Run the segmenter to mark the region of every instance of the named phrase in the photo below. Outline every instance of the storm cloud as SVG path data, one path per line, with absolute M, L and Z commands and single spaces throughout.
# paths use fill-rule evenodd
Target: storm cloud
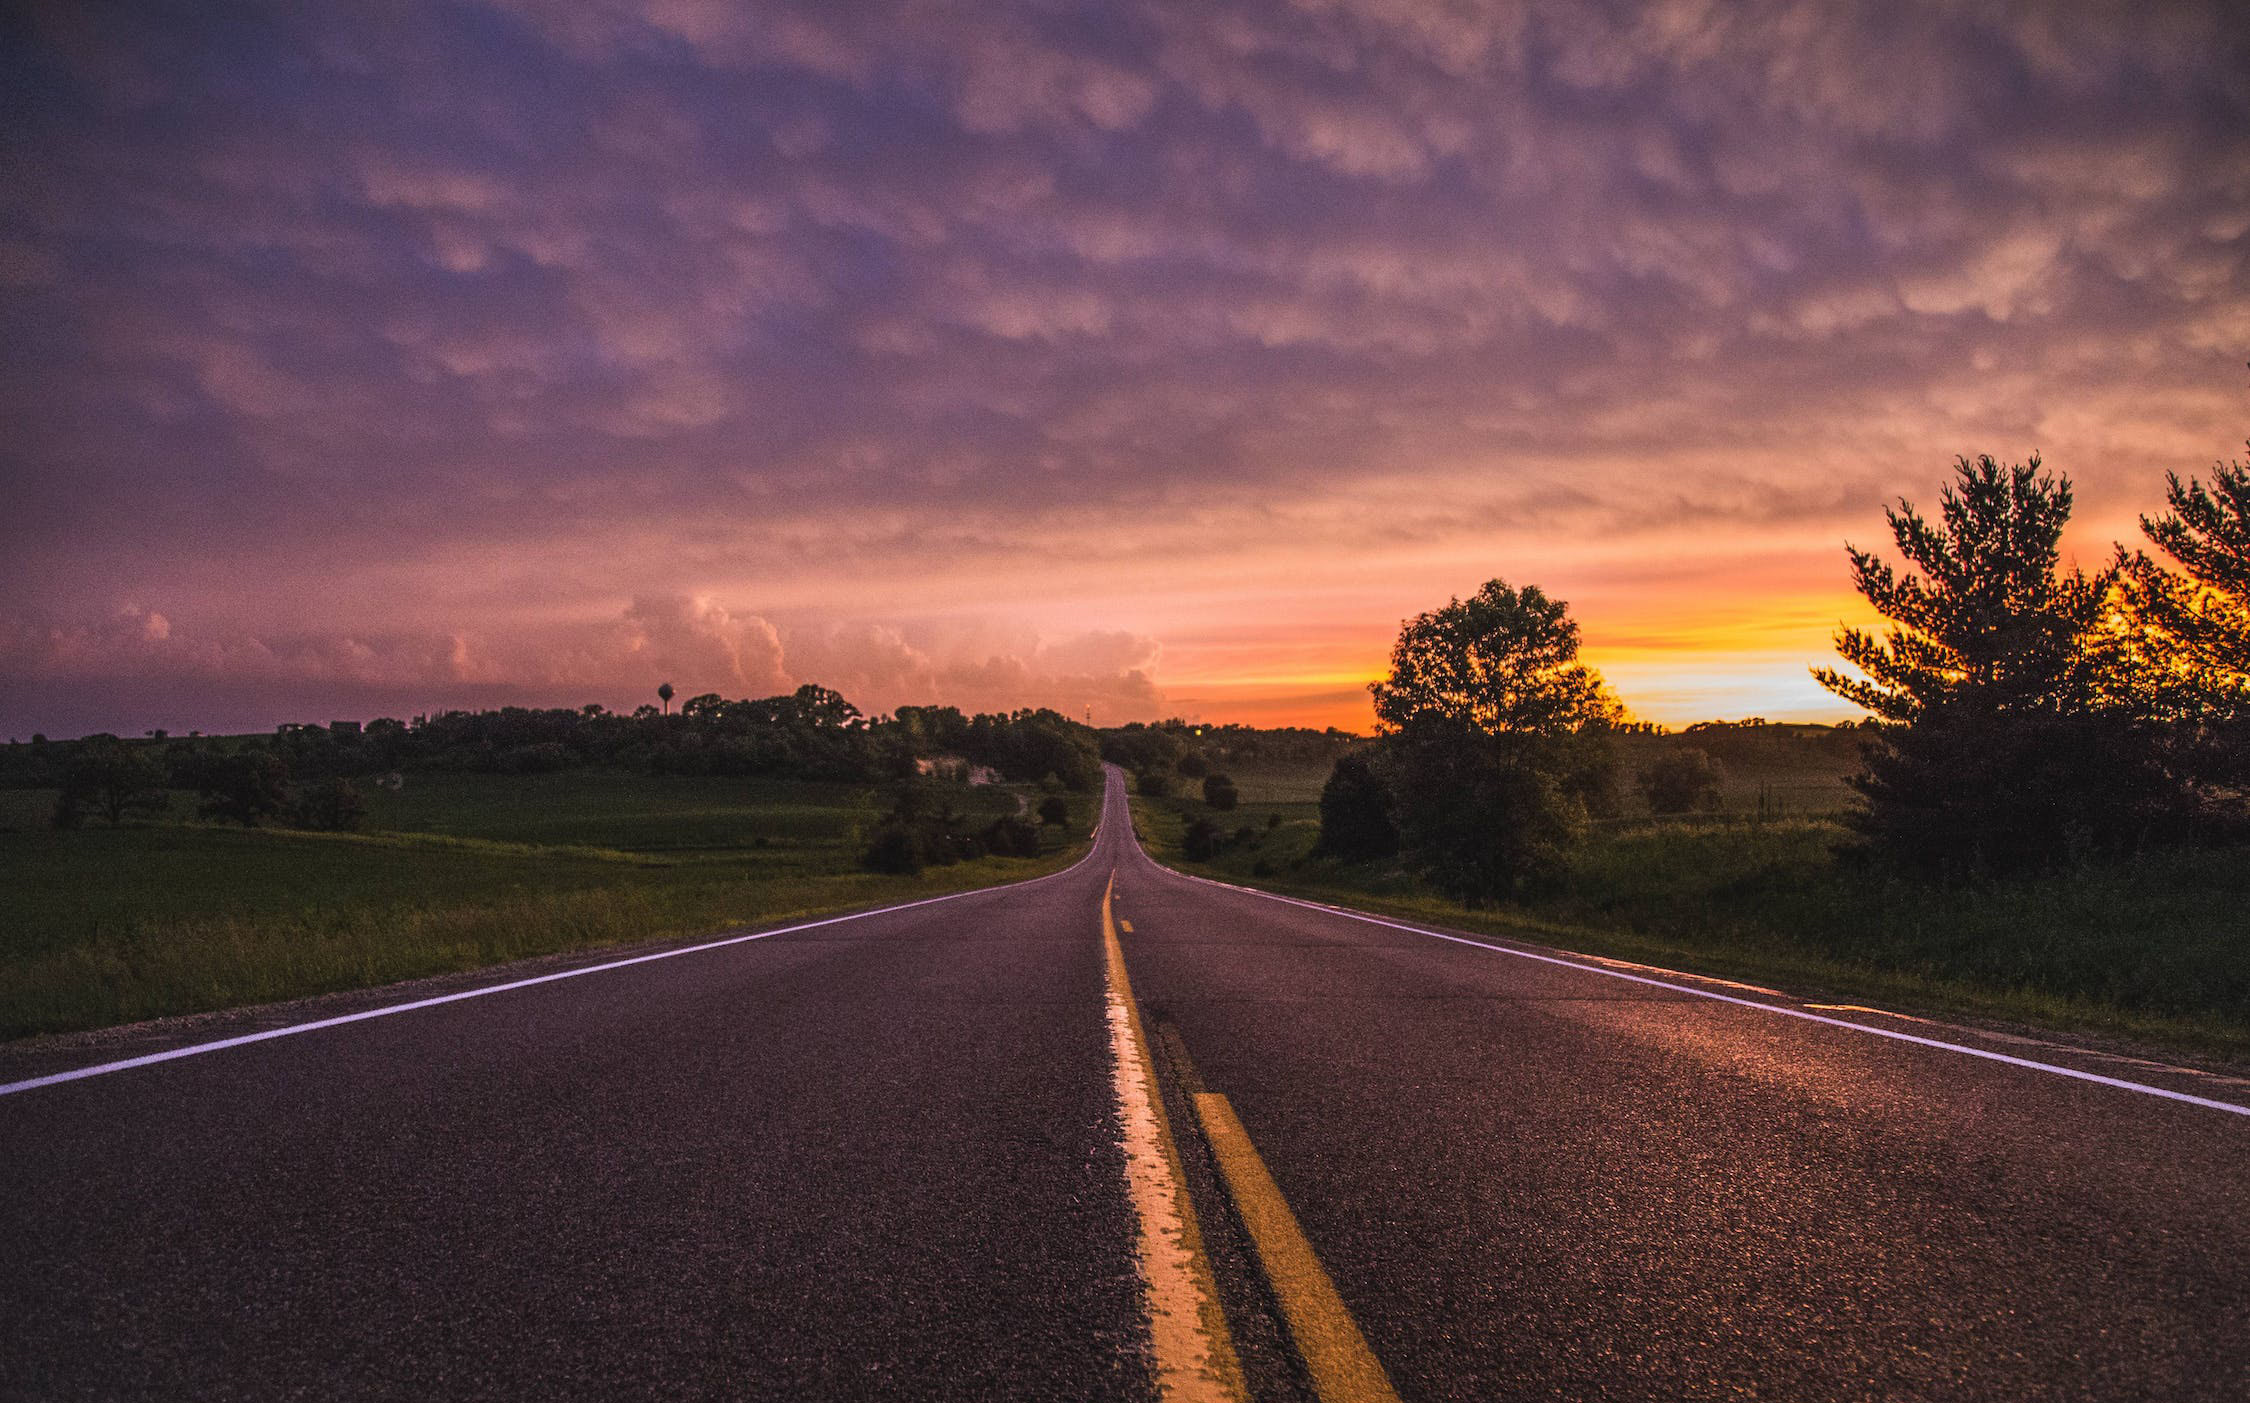
M 819 679 L 874 707 L 924 700 L 1353 722 L 1397 619 L 1500 573 L 1572 598 L 1595 646 L 1642 709 L 1815 707 L 1801 678 L 1846 601 L 1839 542 L 1876 536 L 1885 498 L 1929 495 L 1955 452 L 2042 453 L 2077 480 L 2091 554 L 2161 487 L 2238 445 L 2250 420 L 2250 42 L 2233 6 L 1846 4 L 812 4 L 518 0 L 481 5 L 40 7 L 0 47 L 0 412 L 5 412 L 0 731 L 191 723 L 209 688 L 245 698 L 227 720 L 263 723 L 391 698 L 637 702 L 657 681 L 736 693 Z

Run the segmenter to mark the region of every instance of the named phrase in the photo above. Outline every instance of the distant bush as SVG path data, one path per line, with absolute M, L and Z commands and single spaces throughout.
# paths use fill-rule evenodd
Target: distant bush
M 1006 815 L 989 824 L 981 835 L 984 847 L 991 855 L 1034 859 L 1041 854 L 1040 828 L 1018 815 Z
M 1689 747 L 1668 751 L 1640 772 L 1637 782 L 1653 813 L 1680 814 L 1696 811 L 1713 812 L 1721 805 L 1720 783 L 1723 772 L 1706 751 Z
M 1069 811 L 1067 802 L 1058 795 L 1051 795 L 1042 801 L 1038 810 L 1041 825 L 1068 827 Z
M 1372 750 L 1350 751 L 1337 759 L 1320 798 L 1320 832 L 1313 852 L 1349 862 L 1397 854 L 1400 838 L 1391 792 L 1378 771 Z
M 1203 784 L 1204 802 L 1213 810 L 1230 811 L 1237 807 L 1239 800 L 1238 790 L 1233 780 L 1223 773 L 1214 773 L 1205 778 Z
M 1183 835 L 1182 844 L 1182 853 L 1189 861 L 1208 862 L 1222 850 L 1223 842 L 1219 829 L 1208 819 L 1199 818 L 1190 824 Z
M 365 807 L 361 791 L 351 780 L 338 777 L 307 788 L 298 798 L 293 808 L 293 820 L 299 828 L 336 832 L 356 830 L 363 818 Z
M 923 852 L 921 838 L 912 827 L 894 820 L 884 822 L 873 831 L 862 856 L 863 865 L 874 872 L 898 875 L 916 875 L 923 869 Z
M 1168 796 L 1171 792 L 1171 776 L 1167 771 L 1151 767 L 1137 772 L 1135 779 L 1136 791 L 1144 797 L 1159 798 Z
M 252 827 L 283 816 L 289 809 L 289 772 L 286 763 L 276 753 L 261 749 L 214 757 L 202 768 L 200 815 Z
M 1199 751 L 1190 750 L 1181 754 L 1175 765 L 1177 772 L 1183 777 L 1190 779 L 1203 778 L 1209 771 L 1208 762 Z

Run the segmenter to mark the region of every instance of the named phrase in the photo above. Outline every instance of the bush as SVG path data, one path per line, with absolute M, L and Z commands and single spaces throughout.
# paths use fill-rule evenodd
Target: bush
M 1067 831 L 1069 817 L 1068 803 L 1058 795 L 1052 795 L 1041 802 L 1038 809 L 1041 825 L 1064 827 Z
M 1138 772 L 1135 779 L 1136 791 L 1144 797 L 1159 798 L 1168 796 L 1171 792 L 1171 776 L 1163 770 L 1151 767 Z
M 1035 858 L 1041 854 L 1040 828 L 1020 816 L 1008 815 L 997 819 L 982 832 L 982 844 L 992 855 L 1022 858 Z
M 1203 784 L 1204 802 L 1213 810 L 1230 811 L 1237 807 L 1240 798 L 1237 787 L 1230 777 L 1222 773 L 1214 773 L 1205 778 Z
M 1209 771 L 1208 763 L 1200 752 L 1190 750 L 1183 753 L 1176 762 L 1175 768 L 1181 776 L 1192 780 L 1206 776 Z
M 1372 750 L 1360 749 L 1338 757 L 1320 798 L 1320 830 L 1314 853 L 1350 862 L 1397 854 L 1401 839 L 1391 793 L 1378 771 Z
M 1208 862 L 1222 850 L 1223 842 L 1219 830 L 1210 820 L 1199 818 L 1190 824 L 1183 835 L 1182 844 L 1183 855 L 1190 861 Z
M 338 777 L 319 785 L 310 787 L 300 795 L 294 809 L 294 820 L 297 827 L 323 831 L 356 831 L 364 815 L 364 800 L 358 787 L 349 779 Z
M 872 871 L 897 875 L 918 875 L 923 867 L 922 845 L 919 834 L 907 823 L 891 820 L 879 825 L 873 832 L 862 856 L 863 865 Z
M 288 768 L 279 755 L 263 750 L 249 750 L 215 759 L 204 772 L 200 788 L 202 796 L 200 812 L 203 817 L 224 819 L 250 828 L 289 812 Z
M 1720 768 L 1704 750 L 1693 748 L 1681 748 L 1662 755 L 1639 773 L 1639 786 L 1653 813 L 1661 814 L 1681 814 L 1695 811 L 1712 812 L 1720 808 Z

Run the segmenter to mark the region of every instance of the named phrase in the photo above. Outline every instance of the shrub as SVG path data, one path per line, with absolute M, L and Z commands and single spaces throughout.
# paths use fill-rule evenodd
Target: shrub
M 901 821 L 889 820 L 878 826 L 870 836 L 870 840 L 862 856 L 863 865 L 875 872 L 899 875 L 916 875 L 923 867 L 922 843 L 919 836 L 911 826 Z
M 1204 779 L 1203 790 L 1204 801 L 1213 810 L 1230 811 L 1237 807 L 1240 798 L 1237 787 L 1230 777 L 1222 773 L 1214 773 Z
M 1219 830 L 1210 820 L 1199 818 L 1190 824 L 1183 835 L 1182 846 L 1183 855 L 1190 861 L 1207 862 L 1217 855 L 1223 845 Z
M 1042 801 L 1038 809 L 1041 825 L 1068 827 L 1069 811 L 1067 802 L 1058 795 L 1051 795 Z
M 1396 854 L 1401 840 L 1391 793 L 1377 769 L 1373 752 L 1364 749 L 1348 752 L 1337 760 L 1320 798 L 1320 830 L 1314 853 L 1350 862 Z
M 351 831 L 358 827 L 364 815 L 364 800 L 358 787 L 349 779 L 338 777 L 319 785 L 310 787 L 300 795 L 294 808 L 294 821 L 298 827 L 323 831 Z
M 1033 859 L 1041 854 L 1040 828 L 1020 816 L 1008 815 L 997 819 L 984 830 L 982 836 L 983 845 L 992 855 Z
M 1706 751 L 1694 748 L 1681 748 L 1664 754 L 1639 773 L 1639 786 L 1653 813 L 1680 814 L 1695 811 L 1714 812 L 1721 806 L 1720 769 Z
M 1174 767 L 1181 776 L 1192 780 L 1204 777 L 1209 773 L 1208 763 L 1200 752 L 1190 750 L 1181 754 Z
M 200 813 L 205 818 L 219 818 L 251 828 L 289 812 L 288 768 L 279 755 L 263 750 L 248 750 L 215 759 L 204 772 L 200 787 L 202 798 Z
M 1152 767 L 1136 773 L 1136 791 L 1144 797 L 1159 798 L 1168 796 L 1171 791 L 1171 776 L 1163 770 Z

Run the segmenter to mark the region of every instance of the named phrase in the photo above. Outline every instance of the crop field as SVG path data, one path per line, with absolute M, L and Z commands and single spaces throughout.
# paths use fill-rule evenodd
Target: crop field
M 370 788 L 361 831 L 339 834 L 188 822 L 193 796 L 174 794 L 172 821 L 56 833 L 45 824 L 53 791 L 0 791 L 0 1038 L 74 1029 L 390 982 L 519 958 L 900 900 L 1037 874 L 1061 863 L 1069 845 L 1051 827 L 1042 859 L 987 858 L 904 878 L 861 871 L 858 834 L 882 815 L 883 799 L 876 787 L 779 780 L 660 777 L 579 771 L 537 775 L 411 774 L 398 792 Z M 1012 790 L 964 788 L 956 803 L 980 822 L 1018 809 Z M 1091 797 L 1073 796 L 1074 834 L 1083 835 L 1093 812 Z

